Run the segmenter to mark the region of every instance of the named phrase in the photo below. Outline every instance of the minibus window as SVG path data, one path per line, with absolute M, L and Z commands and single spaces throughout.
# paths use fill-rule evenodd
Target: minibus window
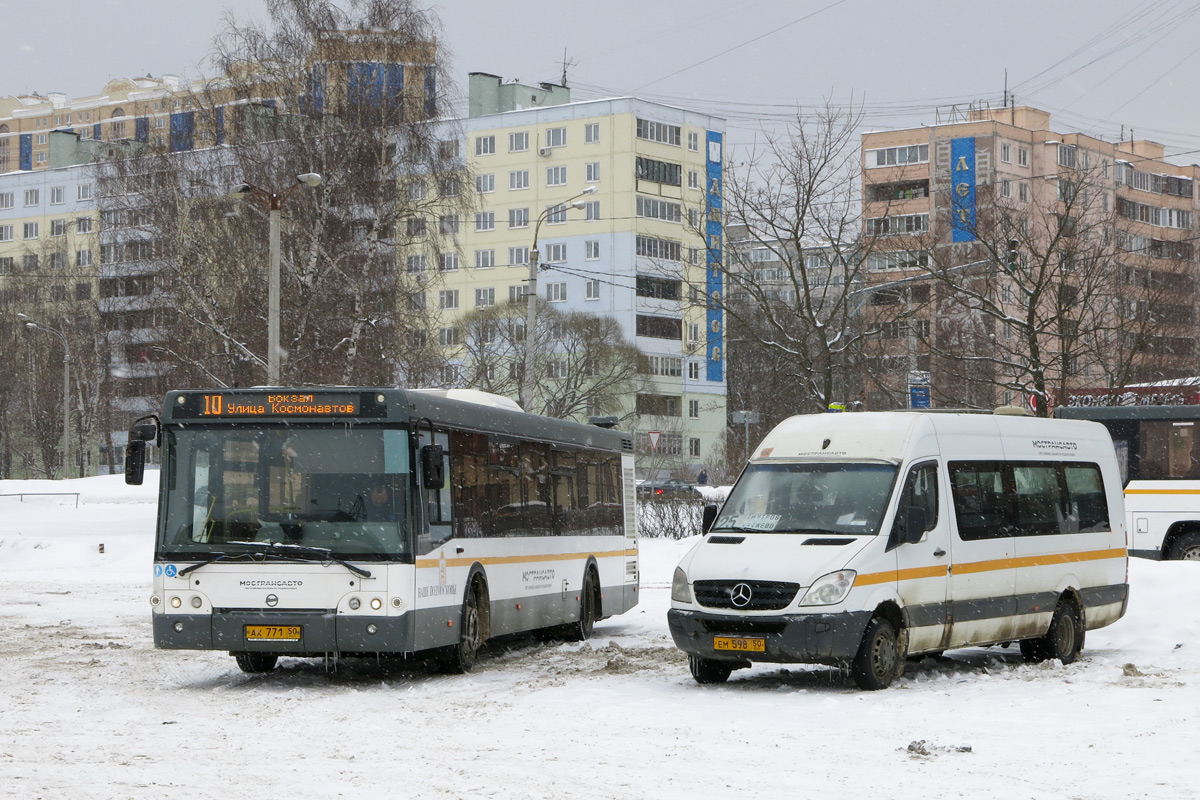
M 792 463 L 788 464 L 751 464 L 738 481 L 711 530 L 777 533 L 817 533 L 877 535 L 896 474 L 896 468 L 890 465 L 853 463 L 833 464 Z
M 1060 462 L 981 462 L 953 462 L 949 464 L 955 513 L 960 538 L 965 541 L 988 538 L 1102 532 L 1110 531 L 1107 502 L 1099 467 L 1092 463 L 1075 464 Z
M 923 533 L 935 528 L 938 521 L 938 504 L 937 471 L 936 463 L 927 463 L 913 467 L 909 472 L 894 523 L 897 536 L 896 541 L 905 541 L 905 508 L 918 507 L 924 509 L 926 522 Z

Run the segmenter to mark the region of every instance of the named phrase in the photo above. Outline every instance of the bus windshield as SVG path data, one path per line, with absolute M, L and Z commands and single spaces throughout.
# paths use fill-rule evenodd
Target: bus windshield
M 878 534 L 897 469 L 893 465 L 868 463 L 786 463 L 749 465 L 731 492 L 710 532 L 728 531 L 778 533 L 814 533 L 872 535 Z
M 230 556 L 262 550 L 264 545 L 288 545 L 326 549 L 340 558 L 403 559 L 411 556 L 409 513 L 409 447 L 407 431 L 374 427 L 210 427 L 190 426 L 165 430 L 165 510 L 157 544 L 158 554 L 177 557 L 218 553 Z

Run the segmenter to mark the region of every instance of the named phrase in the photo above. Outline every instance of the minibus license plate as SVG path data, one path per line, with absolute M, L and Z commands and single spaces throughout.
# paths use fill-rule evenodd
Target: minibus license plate
M 739 637 L 714 637 L 713 648 L 716 650 L 746 652 L 765 652 L 765 639 L 761 638 Z
M 296 642 L 300 641 L 302 626 L 279 626 L 257 625 L 245 625 L 245 640 L 250 641 L 277 641 Z

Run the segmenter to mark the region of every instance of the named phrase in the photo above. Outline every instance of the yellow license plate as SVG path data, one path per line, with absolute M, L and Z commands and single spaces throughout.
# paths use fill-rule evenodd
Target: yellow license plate
M 301 640 L 301 634 L 302 626 L 278 626 L 256 625 L 245 625 L 245 640 L 250 641 L 274 641 L 297 642 Z
M 714 637 L 713 646 L 715 650 L 746 652 L 765 652 L 765 639 L 761 638 L 737 637 Z

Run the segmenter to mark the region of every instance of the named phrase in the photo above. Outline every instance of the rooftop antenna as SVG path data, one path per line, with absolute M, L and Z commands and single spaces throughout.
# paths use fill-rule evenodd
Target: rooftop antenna
M 568 80 L 567 73 L 569 67 L 575 66 L 578 64 L 573 60 L 568 60 L 566 47 L 564 51 L 562 70 L 561 86 L 568 87 Z

